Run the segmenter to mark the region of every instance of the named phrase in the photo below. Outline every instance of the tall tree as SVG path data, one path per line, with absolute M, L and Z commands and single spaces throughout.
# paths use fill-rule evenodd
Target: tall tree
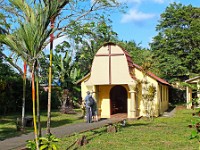
M 11 7 L 5 7 L 5 11 L 15 17 L 11 17 L 15 22 L 13 29 L 20 27 L 25 31 L 29 31 L 25 33 L 21 32 L 20 34 L 17 30 L 16 35 L 21 34 L 27 38 L 28 40 L 22 45 L 18 43 L 17 47 L 21 46 L 20 49 L 26 51 L 26 53 L 19 52 L 18 54 L 21 56 L 27 53 L 34 57 L 32 58 L 26 58 L 30 64 L 31 61 L 35 60 L 33 64 L 33 61 L 31 67 L 33 69 L 32 75 L 34 75 L 35 67 L 37 63 L 36 59 L 39 53 L 38 52 L 45 48 L 50 42 L 53 38 L 55 39 L 64 36 L 68 36 L 68 32 L 74 28 L 70 28 L 73 24 L 77 24 L 78 22 L 81 26 L 87 22 L 92 22 L 99 19 L 99 14 L 105 13 L 106 11 L 117 10 L 114 8 L 119 8 L 120 6 L 118 2 L 114 0 L 106 0 L 102 1 L 96 0 L 91 2 L 86 0 L 79 1 L 73 0 L 72 1 L 66 0 L 53 0 L 49 1 L 45 0 L 41 1 L 33 1 L 27 2 L 26 0 L 27 5 L 25 6 L 20 4 L 25 0 L 10 0 L 10 3 L 15 3 L 14 6 L 18 9 L 8 9 Z M 47 131 L 50 132 L 50 114 L 50 108 L 48 111 L 48 121 L 47 125 L 48 127 Z M 38 23 L 34 23 L 34 13 L 36 13 L 39 19 Z M 55 33 L 49 41 L 46 36 L 53 33 L 51 32 Z M 54 24 L 54 28 L 49 29 L 50 20 Z M 18 37 L 13 42 L 19 41 L 24 38 Z M 30 13 L 26 16 L 22 15 L 25 13 Z M 37 24 L 33 26 L 29 24 L 32 23 Z M 23 21 L 28 24 L 23 25 Z M 23 49 L 23 45 L 28 46 Z M 28 52 L 29 49 L 34 53 Z M 44 17 L 41 20 L 40 16 Z M 36 50 L 35 53 L 31 50 Z M 11 48 L 16 48 L 15 46 Z M 34 27 L 37 26 L 37 28 Z M 35 43 L 38 42 L 38 44 Z M 51 69 L 51 64 L 50 67 Z
M 23 22 L 19 21 L 20 26 L 19 27 L 13 34 L 9 34 L 1 36 L 0 40 L 5 44 L 8 46 L 25 60 L 28 64 L 31 70 L 32 82 L 32 93 L 33 109 L 34 127 L 37 149 L 39 149 L 38 138 L 37 128 L 35 116 L 35 102 L 38 98 L 35 98 L 35 75 L 38 76 L 36 70 L 37 70 L 38 62 L 39 64 L 38 58 L 40 55 L 40 53 L 43 49 L 44 43 L 49 37 L 49 35 L 54 31 L 50 28 L 47 27 L 50 23 L 50 18 L 55 15 L 54 9 L 49 11 L 48 7 L 44 8 L 43 7 L 42 5 L 35 5 L 33 9 L 26 3 L 22 1 L 18 1 L 14 0 L 10 2 L 17 10 L 21 11 L 21 15 Z
M 153 42 L 151 44 L 151 48 L 153 52 L 155 57 L 154 57 L 157 63 L 157 67 L 161 70 L 161 76 L 167 79 L 171 79 L 175 77 L 180 77 L 185 75 L 198 74 L 200 70 L 200 29 L 199 31 L 200 26 L 199 21 L 200 23 L 200 8 L 194 7 L 191 5 L 185 6 L 181 4 L 174 3 L 170 4 L 162 14 L 158 26 L 157 24 L 156 30 L 158 31 L 158 35 L 153 38 Z
M 81 68 L 81 71 L 80 78 L 87 74 L 90 71 L 93 59 L 95 54 L 100 47 L 101 46 L 105 43 L 108 42 L 112 42 L 116 43 L 118 41 L 117 37 L 117 33 L 113 31 L 112 27 L 110 24 L 113 22 L 103 16 L 102 15 L 99 19 L 99 22 L 93 22 L 86 24 L 81 28 L 76 27 L 78 34 L 76 33 L 70 34 L 74 36 L 75 36 L 75 43 L 77 39 L 77 41 L 80 41 L 81 44 L 76 46 L 75 64 L 76 68 Z M 81 41 L 79 40 L 78 39 L 81 39 Z
M 150 51 L 147 49 L 141 47 L 139 43 L 138 45 L 135 41 L 119 41 L 118 44 L 120 45 L 128 51 L 134 63 L 139 64 L 137 65 L 142 65 L 145 61 L 146 60 L 150 58 L 151 56 L 151 51 Z

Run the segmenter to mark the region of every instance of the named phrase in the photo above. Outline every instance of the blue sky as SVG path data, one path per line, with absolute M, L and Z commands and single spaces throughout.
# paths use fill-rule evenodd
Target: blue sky
M 128 40 L 126 41 L 134 40 L 138 45 L 140 42 L 142 47 L 148 47 L 148 43 L 151 42 L 153 36 L 157 35 L 155 29 L 161 14 L 165 11 L 166 7 L 170 5 L 169 4 L 174 2 L 181 3 L 184 5 L 188 5 L 191 4 L 191 5 L 196 7 L 200 7 L 200 0 L 117 0 L 120 2 L 126 2 L 128 9 L 124 10 L 127 12 L 124 14 L 120 13 L 114 14 L 111 17 L 112 22 L 113 20 L 112 27 L 113 25 L 113 30 L 118 33 L 118 36 L 120 40 Z

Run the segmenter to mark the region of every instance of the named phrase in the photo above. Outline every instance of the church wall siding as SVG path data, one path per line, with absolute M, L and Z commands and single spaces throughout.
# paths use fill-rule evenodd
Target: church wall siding
M 153 83 L 153 85 L 156 89 L 156 94 L 154 98 L 154 103 L 153 107 L 154 111 L 154 115 L 157 116 L 159 115 L 159 111 L 160 107 L 158 106 L 160 106 L 159 99 L 159 95 L 158 90 L 159 92 L 158 82 L 154 79 L 148 76 L 145 77 L 141 71 L 137 69 L 135 69 L 135 73 L 136 79 L 137 77 L 140 81 L 144 81 L 146 79 L 148 83 L 147 86 L 152 85 Z M 142 94 L 144 91 L 144 89 L 143 89 L 145 85 L 143 83 L 141 89 L 140 87 L 141 92 L 139 98 L 140 96 L 140 100 L 141 99 L 139 108 L 140 110 L 140 116 L 144 116 L 146 115 L 145 110 L 144 101 L 142 99 Z

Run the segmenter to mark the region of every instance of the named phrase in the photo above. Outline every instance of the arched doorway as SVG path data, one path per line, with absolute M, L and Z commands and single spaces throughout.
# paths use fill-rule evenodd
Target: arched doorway
M 110 91 L 110 96 L 111 112 L 111 116 L 112 114 L 121 113 L 127 113 L 127 91 L 123 86 L 117 85 L 113 87 Z

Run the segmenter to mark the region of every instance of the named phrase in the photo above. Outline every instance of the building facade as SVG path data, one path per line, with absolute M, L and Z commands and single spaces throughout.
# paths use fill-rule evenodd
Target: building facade
M 127 118 L 135 118 L 147 115 L 147 110 L 150 103 L 152 111 L 151 115 L 158 116 L 168 109 L 169 98 L 168 95 L 168 90 L 169 84 L 164 80 L 158 77 L 150 72 L 144 72 L 142 67 L 139 66 L 132 61 L 130 56 L 126 50 L 119 46 L 113 43 L 106 43 L 99 49 L 94 57 L 92 65 L 91 72 L 82 79 L 76 82 L 81 84 L 81 93 L 83 100 L 86 95 L 86 92 L 89 91 L 93 93 L 93 96 L 97 102 L 98 112 L 98 116 L 101 118 L 111 118 L 115 114 L 122 113 L 126 114 Z M 155 92 L 152 100 L 148 100 L 148 94 L 150 86 L 154 88 Z

